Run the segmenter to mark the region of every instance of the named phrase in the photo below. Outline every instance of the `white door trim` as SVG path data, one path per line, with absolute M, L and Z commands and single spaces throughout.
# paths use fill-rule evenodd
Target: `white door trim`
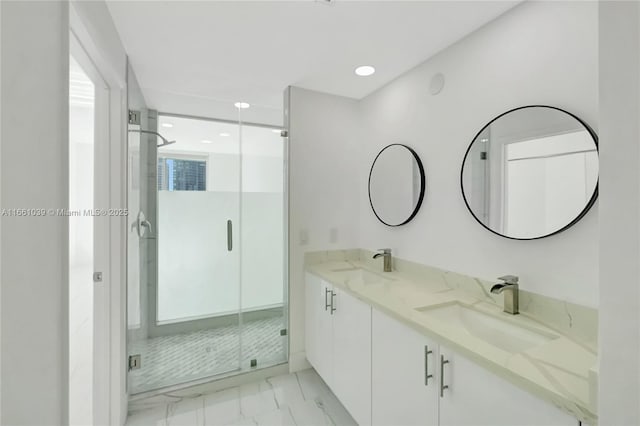
M 100 223 L 100 239 L 104 239 L 104 252 L 99 254 L 104 263 L 95 262 L 96 270 L 103 272 L 103 283 L 95 287 L 95 300 L 101 300 L 95 307 L 95 317 L 100 323 L 99 339 L 95 334 L 94 359 L 94 425 L 121 425 L 125 423 L 127 410 L 126 371 L 125 363 L 126 353 L 126 291 L 126 216 L 108 215 Z M 71 35 L 83 49 L 106 84 L 107 101 L 103 106 L 102 114 L 108 114 L 109 119 L 103 132 L 105 139 L 95 141 L 103 149 L 99 155 L 106 159 L 100 166 L 106 168 L 100 174 L 107 179 L 101 185 L 106 191 L 96 198 L 96 206 L 113 210 L 126 209 L 126 81 L 125 70 L 119 70 L 110 61 L 108 52 L 98 47 L 91 35 L 90 26 L 85 24 L 75 8 L 74 2 L 70 2 L 69 13 L 69 22 Z
M 93 242 L 92 271 L 101 273 L 102 279 L 93 281 L 91 318 L 92 328 L 91 392 L 92 400 L 91 408 L 92 424 L 97 425 L 108 424 L 109 400 L 109 308 L 108 290 L 110 282 L 110 272 L 107 268 L 109 264 L 109 218 L 101 213 L 109 208 L 109 124 L 110 120 L 109 101 L 109 89 L 98 69 L 75 35 L 71 32 L 69 38 L 70 54 L 88 76 L 94 85 L 93 161 L 93 199 L 90 205 L 95 211 L 92 217 Z M 79 214 L 85 216 L 90 213 L 84 211 Z M 70 404 L 79 403 L 69 399 Z M 70 304 L 70 310 L 77 309 Z

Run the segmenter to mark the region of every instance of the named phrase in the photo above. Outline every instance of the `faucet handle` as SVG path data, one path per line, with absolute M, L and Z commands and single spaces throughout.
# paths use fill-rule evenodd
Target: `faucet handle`
M 505 282 L 507 284 L 511 285 L 515 285 L 518 283 L 519 279 L 519 277 L 518 276 L 510 275 L 507 275 L 503 276 L 498 278 L 498 279 Z
M 385 254 L 391 254 L 391 249 L 389 248 L 382 248 L 377 250 L 380 252 L 383 252 Z

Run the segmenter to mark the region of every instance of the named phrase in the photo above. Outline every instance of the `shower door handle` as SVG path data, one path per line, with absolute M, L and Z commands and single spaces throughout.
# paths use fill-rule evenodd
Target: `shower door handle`
M 231 220 L 227 220 L 227 247 L 228 251 L 232 251 L 233 247 L 232 238 L 233 240 L 233 231 L 232 226 L 233 228 L 232 222 Z
M 139 238 L 144 237 L 148 230 L 148 235 L 152 235 L 152 228 L 151 224 L 145 217 L 144 213 L 140 210 L 135 221 L 131 226 L 131 231 L 136 230 Z
M 151 224 L 148 220 L 143 220 L 139 222 L 140 228 L 140 229 L 145 228 L 148 230 L 149 235 L 153 235 L 153 232 Z M 142 231 L 142 237 L 145 233 L 146 235 L 146 231 Z

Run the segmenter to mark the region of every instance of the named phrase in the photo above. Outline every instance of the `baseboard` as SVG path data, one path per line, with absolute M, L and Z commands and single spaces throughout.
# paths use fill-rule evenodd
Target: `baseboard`
M 290 353 L 289 358 L 289 372 L 292 373 L 308 369 L 312 367 L 306 358 L 306 351 L 299 351 L 301 352 Z
M 124 426 L 126 423 L 129 407 L 128 394 L 125 394 L 123 398 L 121 398 L 122 400 L 120 405 L 119 420 L 119 425 Z

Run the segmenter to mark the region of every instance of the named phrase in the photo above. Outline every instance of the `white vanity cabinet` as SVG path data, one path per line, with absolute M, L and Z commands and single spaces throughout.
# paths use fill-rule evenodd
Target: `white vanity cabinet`
M 311 274 L 306 274 L 306 353 L 309 361 L 356 421 L 361 425 L 371 425 L 371 307 L 367 304 Z
M 576 426 L 580 423 L 577 419 L 551 404 L 536 397 L 501 378 L 444 346 L 440 346 L 440 357 L 438 361 L 438 373 L 443 372 L 442 382 L 439 378 L 439 387 L 443 386 L 442 395 L 439 401 L 441 426 Z
M 307 358 L 359 425 L 389 426 L 393 425 L 450 426 L 579 426 L 578 420 L 551 404 L 516 386 L 486 369 L 342 290 L 311 274 L 306 275 L 306 348 Z
M 438 345 L 421 334 L 374 308 L 372 312 L 372 424 L 376 426 L 400 425 L 407 426 L 438 426 L 438 413 L 439 383 L 436 375 L 439 364 Z

